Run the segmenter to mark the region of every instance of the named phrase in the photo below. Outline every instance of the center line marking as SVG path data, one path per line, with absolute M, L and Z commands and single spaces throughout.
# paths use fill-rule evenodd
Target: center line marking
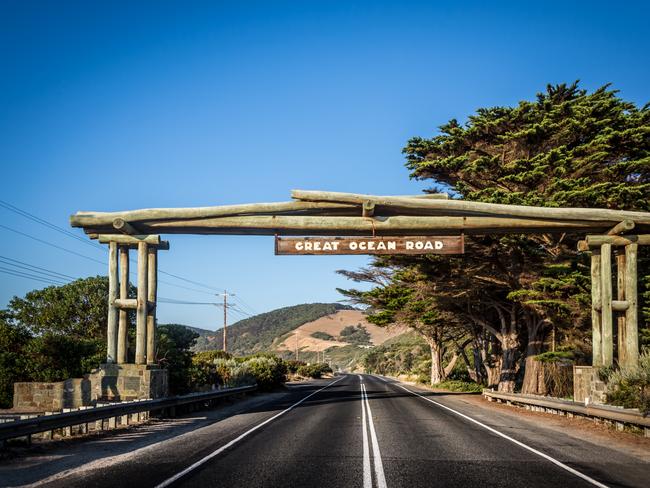
M 363 484 L 364 488 L 372 488 L 372 477 L 369 452 L 368 433 L 366 415 L 366 410 L 364 401 L 363 384 L 363 379 L 361 375 L 359 375 L 360 381 L 360 389 L 362 413 L 362 423 L 363 445 Z
M 401 385 L 395 384 L 404 390 L 425 400 L 457 415 L 495 434 L 533 453 L 549 461 L 559 467 L 569 472 L 595 486 L 602 488 L 609 488 L 608 486 L 590 477 L 552 457 L 511 437 L 458 411 L 424 396 L 417 392 L 408 389 Z
M 370 436 L 373 453 L 373 458 L 377 483 L 378 488 L 387 488 L 383 465 L 375 428 L 372 414 L 367 394 L 367 390 L 363 381 L 361 385 L 364 403 L 367 410 L 368 422 L 370 429 Z
M 255 431 L 279 417 L 290 411 L 311 397 L 345 378 L 345 376 L 341 376 L 340 378 L 330 383 L 316 391 L 308 395 L 289 407 L 266 420 L 258 424 L 231 441 L 194 463 L 187 468 L 183 470 L 159 484 L 154 488 L 163 488 L 170 485 L 192 471 L 204 464 L 208 461 L 240 441 Z

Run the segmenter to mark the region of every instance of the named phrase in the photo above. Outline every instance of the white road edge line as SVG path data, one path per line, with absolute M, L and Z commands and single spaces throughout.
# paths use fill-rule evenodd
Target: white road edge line
M 368 433 L 366 417 L 366 411 L 364 399 L 363 384 L 363 377 L 359 375 L 360 382 L 360 396 L 362 411 L 363 457 L 363 488 L 372 488 L 372 477 L 369 452 Z
M 377 438 L 370 406 L 365 385 L 362 383 L 363 394 L 367 410 L 370 429 L 370 434 L 373 453 L 373 458 L 377 483 L 378 488 L 387 488 L 381 455 Z
M 430 399 L 418 393 L 408 389 L 401 385 L 396 384 L 401 388 L 406 391 L 455 414 L 503 438 L 541 457 L 595 486 L 602 488 L 609 488 L 608 486 L 590 477 L 552 457 L 513 438 L 501 432 L 466 415 L 447 406 Z
M 209 454 L 173 476 L 159 484 L 154 488 L 163 488 L 170 485 L 192 471 L 204 464 L 208 461 L 234 445 L 255 431 L 293 409 L 314 395 L 342 380 L 346 376 L 343 376 L 338 379 L 330 383 L 316 391 L 308 395 L 289 407 L 266 420 L 258 424 L 231 441 Z

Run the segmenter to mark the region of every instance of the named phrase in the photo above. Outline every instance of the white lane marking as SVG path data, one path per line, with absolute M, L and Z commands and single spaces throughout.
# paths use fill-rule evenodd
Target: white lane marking
M 231 441 L 199 460 L 180 472 L 157 485 L 155 488 L 163 488 L 170 485 L 192 471 L 204 464 L 208 461 L 240 441 L 255 431 L 279 417 L 290 411 L 311 397 L 345 378 L 345 376 L 343 376 L 338 379 L 330 383 L 316 391 L 308 395 L 289 407 L 266 420 L 258 424 Z
M 370 430 L 370 435 L 373 453 L 373 457 L 375 472 L 378 488 L 387 488 L 381 455 L 378 442 L 370 406 L 365 385 L 362 383 L 362 388 L 368 415 Z
M 363 445 L 363 484 L 364 488 L 372 488 L 372 478 L 370 461 L 368 437 L 368 433 L 366 417 L 366 411 L 364 399 L 363 384 L 363 379 L 361 375 L 359 375 L 360 383 L 360 389 L 362 413 L 362 423 Z
M 590 477 L 552 457 L 513 438 L 505 434 L 462 413 L 413 391 L 408 389 L 401 385 L 395 384 L 406 391 L 455 414 L 503 438 L 541 457 L 595 486 L 602 488 L 609 488 L 608 486 Z

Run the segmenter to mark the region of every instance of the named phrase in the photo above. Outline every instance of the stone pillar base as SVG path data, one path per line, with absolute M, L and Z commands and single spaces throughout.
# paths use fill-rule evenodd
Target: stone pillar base
M 92 386 L 92 398 L 96 401 L 126 401 L 138 399 L 154 399 L 168 396 L 168 371 L 155 365 L 117 364 L 103 364 L 89 375 Z
M 598 378 L 597 368 L 590 366 L 574 366 L 573 375 L 574 401 L 579 402 L 584 402 L 598 404 L 604 404 L 606 401 L 606 384 Z

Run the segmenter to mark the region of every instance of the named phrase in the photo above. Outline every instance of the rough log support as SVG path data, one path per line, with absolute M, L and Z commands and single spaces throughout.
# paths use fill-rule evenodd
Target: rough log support
M 109 245 L 109 286 L 108 309 L 107 332 L 107 363 L 114 363 L 117 359 L 117 336 L 118 322 L 117 309 L 113 304 L 118 295 L 118 259 L 117 244 L 112 241 Z
M 147 364 L 155 364 L 155 334 L 157 283 L 157 248 L 150 247 L 148 250 L 148 273 L 147 280 L 148 284 L 147 288 L 148 298 L 147 325 L 146 360 Z
M 599 250 L 594 250 L 591 256 L 592 314 L 592 366 L 597 367 L 602 366 L 602 334 L 601 311 L 601 256 Z
M 616 254 L 617 274 L 617 301 L 612 301 L 612 310 L 615 312 L 623 312 L 627 309 L 629 304 L 626 300 L 626 285 L 625 287 L 626 259 L 625 250 L 621 248 L 617 248 Z M 617 360 L 619 365 L 626 364 L 626 315 L 623 313 L 617 313 L 616 321 L 617 323 Z M 624 308 L 616 305 L 624 305 Z
M 599 235 L 587 235 L 585 240 L 589 247 L 597 247 L 606 243 L 615 246 L 626 246 L 635 243 L 641 245 L 650 245 L 650 234 L 644 234 L 640 235 L 613 236 Z
M 613 366 L 613 336 L 612 295 L 612 281 L 611 277 L 612 269 L 611 264 L 612 244 L 606 243 L 601 245 L 601 313 L 602 335 L 602 366 Z
M 147 284 L 148 244 L 141 241 L 138 245 L 138 269 L 137 280 L 138 284 L 137 297 L 136 322 L 136 341 L 135 364 L 146 364 L 146 358 L 147 306 L 147 296 L 148 298 Z
M 638 326 L 637 265 L 637 260 L 638 244 L 631 244 L 625 247 L 626 256 L 625 287 L 625 291 L 626 299 L 629 305 L 625 313 L 625 325 L 626 329 L 625 336 L 625 361 L 624 366 L 637 366 L 639 358 Z
M 626 219 L 617 224 L 611 229 L 606 234 L 611 236 L 615 235 L 619 235 L 623 233 L 631 231 L 635 228 L 635 222 L 632 220 Z
M 123 364 L 127 362 L 128 350 L 128 312 L 120 307 L 119 314 L 118 339 L 117 350 L 117 360 L 118 364 Z M 120 264 L 120 296 L 119 300 L 127 300 L 129 287 L 129 249 L 125 246 L 119 246 Z
M 374 215 L 375 209 L 375 205 L 373 202 L 369 201 L 364 201 L 362 207 L 362 216 L 368 218 L 366 217 L 371 217 Z
M 125 220 L 121 218 L 117 218 L 113 220 L 113 228 L 127 235 L 138 235 L 142 233 L 137 230 L 137 228 Z
M 106 243 L 115 242 L 121 245 L 130 245 L 137 246 L 141 242 L 145 242 L 152 245 L 160 245 L 161 240 L 159 235 L 141 235 L 143 234 L 135 235 L 107 234 L 98 234 L 98 239 L 100 243 Z

